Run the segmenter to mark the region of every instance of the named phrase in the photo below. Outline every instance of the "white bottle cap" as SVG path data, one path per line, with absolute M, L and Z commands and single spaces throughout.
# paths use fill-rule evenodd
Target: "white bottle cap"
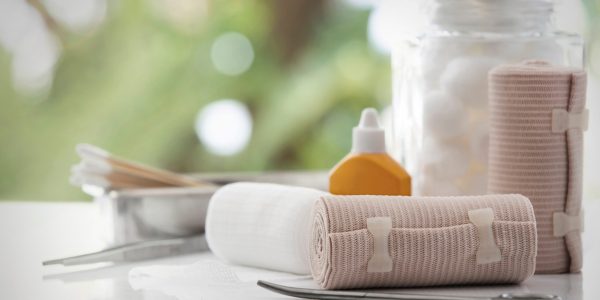
M 359 126 L 353 128 L 353 140 L 352 153 L 386 153 L 385 136 L 384 129 L 381 128 L 378 118 L 378 112 L 373 108 L 365 108 L 362 112 Z

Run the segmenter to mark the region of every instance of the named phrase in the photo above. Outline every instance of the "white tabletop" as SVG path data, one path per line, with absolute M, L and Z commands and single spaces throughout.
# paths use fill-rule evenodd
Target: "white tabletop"
M 101 249 L 104 245 L 99 239 L 99 232 L 96 207 L 89 203 L 44 203 L 2 202 L 0 208 L 0 299 L 209 299 L 246 298 L 260 298 L 281 299 L 286 298 L 260 289 L 254 285 L 255 279 L 268 279 L 299 286 L 314 287 L 310 279 L 305 277 L 297 278 L 280 273 L 240 267 L 226 266 L 209 253 L 201 253 L 192 255 L 121 265 L 98 264 L 74 267 L 52 266 L 43 267 L 41 261 L 84 253 Z M 402 291 L 419 293 L 459 295 L 495 295 L 505 292 L 536 292 L 556 294 L 565 299 L 600 299 L 600 235 L 597 231 L 600 225 L 600 202 L 592 200 L 586 207 L 586 231 L 584 235 L 584 268 L 582 274 L 546 275 L 537 275 L 518 286 L 411 289 Z M 235 273 L 236 281 L 225 284 L 206 284 L 204 276 L 222 271 L 221 266 Z M 143 275 L 137 280 L 130 280 L 128 274 L 132 268 L 168 264 L 165 268 L 156 267 L 136 268 Z M 145 277 L 144 271 L 153 276 Z M 151 277 L 158 274 L 164 278 Z M 168 279 L 164 274 L 174 275 Z

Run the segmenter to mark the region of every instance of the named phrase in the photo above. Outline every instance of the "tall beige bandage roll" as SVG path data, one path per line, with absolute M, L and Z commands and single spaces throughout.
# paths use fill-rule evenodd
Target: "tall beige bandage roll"
M 536 273 L 551 273 L 578 272 L 582 265 L 581 242 L 580 234 L 583 218 L 581 210 L 582 188 L 582 165 L 583 131 L 587 126 L 587 112 L 585 105 L 586 75 L 584 71 L 572 68 L 552 66 L 540 61 L 529 61 L 521 64 L 500 66 L 492 70 L 489 75 L 490 122 L 490 143 L 488 193 L 521 193 L 531 200 L 536 214 L 538 237 L 538 249 Z
M 521 195 L 486 195 L 484 196 L 442 197 L 362 196 L 322 196 L 313 209 L 310 248 L 309 252 L 312 276 L 322 288 L 335 289 L 428 286 L 460 284 L 496 284 L 521 282 L 533 274 L 535 267 L 536 245 L 536 227 L 533 209 L 528 199 Z

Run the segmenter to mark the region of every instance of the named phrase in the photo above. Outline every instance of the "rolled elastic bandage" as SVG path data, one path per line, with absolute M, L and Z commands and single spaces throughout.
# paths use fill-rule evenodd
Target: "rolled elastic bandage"
M 529 200 L 525 196 L 512 194 L 456 197 L 347 196 L 322 196 L 313 209 L 310 248 L 311 273 L 320 286 L 327 289 L 337 289 L 426 286 L 462 284 L 499 284 L 521 282 L 534 273 L 537 239 L 534 212 Z
M 587 129 L 589 114 L 585 106 L 586 75 L 583 70 L 549 65 L 539 61 L 530 61 L 519 64 L 500 66 L 489 72 L 490 125 L 488 193 L 516 193 L 523 194 L 531 200 L 536 215 L 538 235 L 538 249 L 536 273 L 551 273 L 578 272 L 582 266 L 582 252 L 580 232 L 583 228 L 582 207 L 582 167 L 583 131 Z

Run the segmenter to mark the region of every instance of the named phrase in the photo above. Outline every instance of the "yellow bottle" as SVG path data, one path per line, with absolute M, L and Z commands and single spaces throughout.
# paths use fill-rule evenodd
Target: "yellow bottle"
M 385 133 L 379 124 L 377 111 L 372 108 L 366 108 L 362 113 L 359 125 L 353 129 L 353 144 L 351 153 L 336 165 L 330 173 L 329 184 L 329 193 L 343 195 L 411 195 L 411 177 L 400 164 L 387 154 L 385 142 Z

